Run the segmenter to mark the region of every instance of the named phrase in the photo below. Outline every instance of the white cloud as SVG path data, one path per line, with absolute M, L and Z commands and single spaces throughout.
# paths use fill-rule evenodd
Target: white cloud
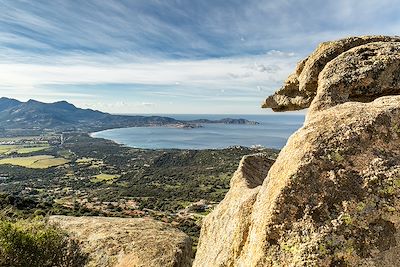
M 186 60 L 152 61 L 133 63 L 122 62 L 118 60 L 104 60 L 104 58 L 97 60 L 95 56 L 89 60 L 87 56 L 83 62 L 80 57 L 70 58 L 68 64 L 62 64 L 63 59 L 58 60 L 53 57 L 54 64 L 34 63 L 30 64 L 24 63 L 0 63 L 0 77 L 1 83 L 0 88 L 10 89 L 32 94 L 36 90 L 53 85 L 122 84 L 167 85 L 179 87 L 185 86 L 204 87 L 234 90 L 246 89 L 250 87 L 255 89 L 259 86 L 268 87 L 285 78 L 295 65 L 299 58 L 295 56 L 286 54 L 267 53 L 263 55 L 242 57 L 201 60 Z M 83 90 L 81 94 L 87 94 Z
M 143 102 L 140 104 L 145 107 L 153 107 L 157 105 L 155 103 Z

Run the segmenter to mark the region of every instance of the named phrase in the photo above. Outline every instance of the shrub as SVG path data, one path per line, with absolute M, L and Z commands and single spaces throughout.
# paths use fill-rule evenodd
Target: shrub
M 62 230 L 56 225 L 43 221 L 33 220 L 35 221 L 19 220 L 14 222 L 2 219 L 0 222 L 0 266 L 27 267 L 45 267 L 49 266 L 70 267 L 78 267 L 84 266 L 88 259 L 87 254 L 81 251 L 80 245 L 76 240 L 69 237 L 67 233 Z

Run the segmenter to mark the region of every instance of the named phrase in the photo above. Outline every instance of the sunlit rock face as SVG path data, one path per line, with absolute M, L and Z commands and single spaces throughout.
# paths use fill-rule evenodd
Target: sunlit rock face
M 232 180 L 231 188 L 223 202 L 207 217 L 203 225 L 198 252 L 193 266 L 386 266 L 400 266 L 400 96 L 396 96 L 400 91 L 400 46 L 399 37 L 369 36 L 351 38 L 321 44 L 313 54 L 299 64 L 295 74 L 291 75 L 283 88 L 266 100 L 265 106 L 281 111 L 310 107 L 304 126 L 291 136 L 273 165 L 261 164 L 257 156 L 246 159 L 255 166 L 254 174 L 259 175 L 251 187 L 242 178 L 242 163 Z
M 225 198 L 215 209 L 213 212 L 204 219 L 201 231 L 201 238 L 197 255 L 197 260 L 194 266 L 231 266 L 239 256 L 247 239 L 250 223 L 250 218 L 255 201 L 258 193 L 270 167 L 272 166 L 274 160 L 267 157 L 263 154 L 256 154 L 254 155 L 246 156 L 242 159 L 236 172 L 231 180 L 230 189 Z
M 89 217 L 51 216 L 50 221 L 58 224 L 76 238 L 82 242 L 83 249 L 89 254 L 89 260 L 88 267 L 147 267 L 151 266 L 158 267 L 188 267 L 192 265 L 192 243 L 189 237 L 182 232 L 164 223 L 149 219 L 127 218 Z

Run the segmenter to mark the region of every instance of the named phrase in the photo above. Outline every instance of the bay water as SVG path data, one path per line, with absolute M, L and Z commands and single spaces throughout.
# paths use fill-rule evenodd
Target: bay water
M 184 128 L 162 127 L 138 127 L 113 129 L 92 133 L 91 137 L 108 139 L 130 147 L 152 149 L 215 149 L 224 148 L 232 146 L 244 146 L 248 147 L 257 146 L 280 149 L 285 145 L 289 136 L 302 126 L 305 116 L 303 113 L 294 113 L 290 114 L 245 115 L 194 115 L 190 114 L 164 115 L 170 117 L 180 120 L 186 120 L 205 119 L 216 120 L 224 118 L 241 118 L 261 123 L 256 125 L 222 124 L 202 124 L 202 128 Z

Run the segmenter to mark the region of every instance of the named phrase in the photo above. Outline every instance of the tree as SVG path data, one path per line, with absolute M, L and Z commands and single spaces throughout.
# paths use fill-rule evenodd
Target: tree
M 67 267 L 76 267 L 84 266 L 88 259 L 88 255 L 82 251 L 79 242 L 71 237 L 64 231 L 60 229 L 57 225 L 51 224 L 45 221 L 35 221 L 19 220 L 14 222 L 4 219 L 0 221 L 0 266 L 25 267 L 48 267 L 52 266 Z

